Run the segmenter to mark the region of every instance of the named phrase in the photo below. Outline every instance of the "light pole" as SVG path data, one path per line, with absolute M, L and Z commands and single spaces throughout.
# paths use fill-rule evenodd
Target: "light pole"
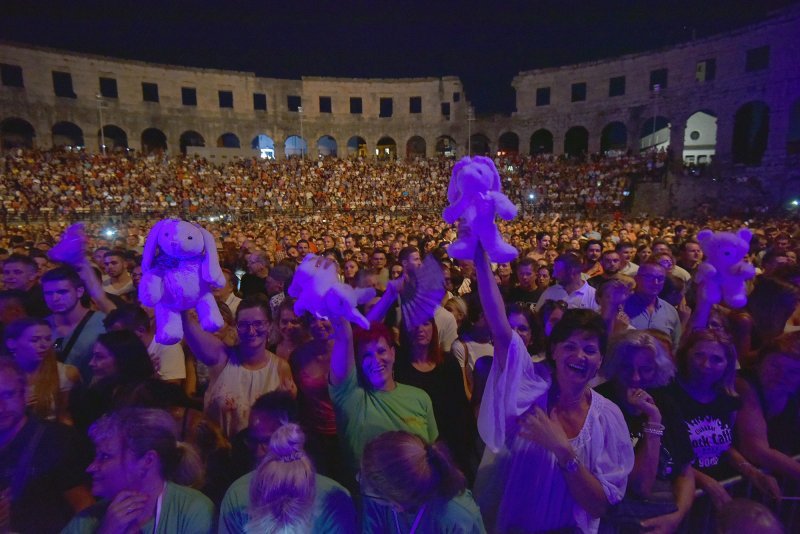
M 298 106 L 297 110 L 299 115 L 300 127 L 300 138 L 301 146 L 300 144 L 301 151 L 301 155 L 302 159 L 305 159 L 305 144 L 304 146 L 305 141 L 303 131 L 303 106 Z
M 658 114 L 658 98 L 660 94 L 661 87 L 660 84 L 653 84 L 654 106 L 653 122 L 652 135 L 652 146 L 655 148 L 657 144 L 656 133 L 656 126 Z
M 468 156 L 472 157 L 471 156 L 471 125 L 475 118 L 474 113 L 474 109 L 471 105 L 467 109 L 468 133 Z
M 104 101 L 101 94 L 97 93 L 96 98 L 98 107 L 99 125 L 100 129 L 101 145 L 101 151 L 104 156 L 106 155 L 106 145 L 105 141 L 104 132 L 102 112 L 102 108 Z

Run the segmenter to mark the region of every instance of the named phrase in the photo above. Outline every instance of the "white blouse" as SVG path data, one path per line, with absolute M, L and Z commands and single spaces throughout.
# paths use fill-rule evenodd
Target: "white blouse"
M 534 532 L 577 526 L 584 532 L 597 532 L 600 520 L 591 517 L 573 498 L 554 455 L 534 442 L 518 437 L 517 419 L 536 405 L 547 411 L 547 394 L 551 384 L 550 377 L 532 362 L 520 337 L 514 332 L 505 368 L 501 371 L 498 365 L 492 366 L 482 401 L 478 423 L 479 432 L 487 447 L 475 484 L 476 497 L 489 530 L 501 533 Z M 570 442 L 579 460 L 600 482 L 610 504 L 621 502 L 625 493 L 628 476 L 633 467 L 634 455 L 627 427 L 619 408 L 612 402 L 592 391 L 590 407 L 582 429 Z

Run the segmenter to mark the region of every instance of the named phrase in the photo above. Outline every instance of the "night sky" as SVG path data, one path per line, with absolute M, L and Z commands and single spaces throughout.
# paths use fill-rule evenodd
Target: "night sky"
M 656 48 L 728 30 L 762 19 L 768 11 L 791 4 L 799 0 L 663 0 L 608 0 L 604 1 L 534 0 L 511 2 L 453 2 L 448 0 L 370 1 L 258 1 L 84 0 L 70 1 L 4 0 L 0 13 L 0 39 L 82 52 L 154 62 L 255 72 L 263 77 L 296 78 L 301 76 L 394 77 L 460 75 L 468 95 L 480 113 L 513 111 L 514 93 L 510 86 L 512 77 L 522 70 L 566 64 Z

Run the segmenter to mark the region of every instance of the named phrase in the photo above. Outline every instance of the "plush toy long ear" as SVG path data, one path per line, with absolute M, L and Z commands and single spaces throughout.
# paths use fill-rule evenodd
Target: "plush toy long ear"
M 142 259 L 142 271 L 147 272 L 152 268 L 152 264 L 155 258 L 155 255 L 158 249 L 158 237 L 165 221 L 161 220 L 156 223 L 151 229 L 147 236 L 143 250 Z
M 461 172 L 462 168 L 470 164 L 472 160 L 468 157 L 464 157 L 457 163 L 455 165 L 452 171 L 451 178 L 448 188 L 447 197 L 449 202 L 452 203 L 456 202 L 460 196 L 460 180 L 458 180 L 458 174 Z
M 498 171 L 496 166 L 493 161 L 489 158 L 484 158 L 487 160 L 486 163 L 487 166 L 492 175 L 492 180 L 491 191 L 501 191 L 501 179 Z
M 220 276 L 223 274 L 218 260 L 218 253 L 213 235 L 206 229 L 198 225 L 198 227 L 202 235 L 204 244 L 205 252 L 201 266 L 201 275 L 203 279 L 210 283 L 218 281 Z

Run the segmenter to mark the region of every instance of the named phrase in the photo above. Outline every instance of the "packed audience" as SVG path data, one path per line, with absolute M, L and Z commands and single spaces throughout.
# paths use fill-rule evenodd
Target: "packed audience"
M 360 210 L 381 210 L 387 212 L 441 209 L 446 201 L 445 195 L 454 160 L 445 158 L 385 161 L 326 158 L 315 161 L 292 158 L 284 160 L 237 159 L 221 164 L 202 158 L 152 156 L 148 157 L 128 153 L 104 155 L 82 152 L 23 150 L 7 152 L 0 160 L 0 205 L 10 217 L 45 213 L 52 219 L 109 214 L 154 215 L 175 211 L 209 214 L 237 212 L 290 212 Z M 663 168 L 663 163 L 657 155 L 639 156 L 621 155 L 613 157 L 571 161 L 549 155 L 530 157 L 510 155 L 497 160 L 507 195 L 515 202 L 532 210 L 588 213 L 617 211 L 625 205 L 631 181 L 653 174 L 655 160 Z
M 0 494 L 0 525 L 13 532 L 639 532 L 730 532 L 747 523 L 750 533 L 798 529 L 775 514 L 800 478 L 798 423 L 800 412 L 800 267 L 797 263 L 800 229 L 794 221 L 752 221 L 754 235 L 746 260 L 758 269 L 743 309 L 713 304 L 695 276 L 705 257 L 695 235 L 704 228 L 730 230 L 746 223 L 731 219 L 699 221 L 586 217 L 591 199 L 598 210 L 610 208 L 640 163 L 633 159 L 565 164 L 546 158 L 505 159 L 511 195 L 535 188 L 553 210 L 583 202 L 582 215 L 525 216 L 501 225 L 504 237 L 520 251 L 516 261 L 494 265 L 480 247 L 472 260 L 452 260 L 446 253 L 457 232 L 432 214 L 385 213 L 388 205 L 439 208 L 449 175 L 449 163 L 440 160 L 370 165 L 357 161 L 240 162 L 219 168 L 199 160 L 132 159 L 30 152 L 6 155 L 3 195 L 19 209 L 49 206 L 70 214 L 81 205 L 153 216 L 114 225 L 86 224 L 88 256 L 76 266 L 54 263 L 48 255 L 67 223 L 8 225 L 2 234 L 0 310 L 4 355 L 0 360 L 0 465 L 5 489 Z M 214 206 L 226 214 L 239 202 L 292 210 L 299 206 L 336 208 L 329 214 L 283 215 L 247 220 L 231 217 L 200 220 L 215 235 L 226 284 L 213 292 L 226 325 L 213 334 L 202 329 L 194 311 L 183 312 L 184 340 L 174 346 L 157 343 L 152 311 L 138 300 L 142 249 L 156 213 L 195 206 L 201 209 Z M 336 266 L 344 283 L 376 289 L 377 296 L 362 309 L 372 326 L 362 330 L 341 319 L 297 315 L 287 291 L 296 267 L 311 253 Z M 398 302 L 429 256 L 441 270 L 446 293 L 431 317 L 412 327 Z M 343 209 L 374 206 L 374 214 Z M 387 186 L 366 187 L 374 178 Z

